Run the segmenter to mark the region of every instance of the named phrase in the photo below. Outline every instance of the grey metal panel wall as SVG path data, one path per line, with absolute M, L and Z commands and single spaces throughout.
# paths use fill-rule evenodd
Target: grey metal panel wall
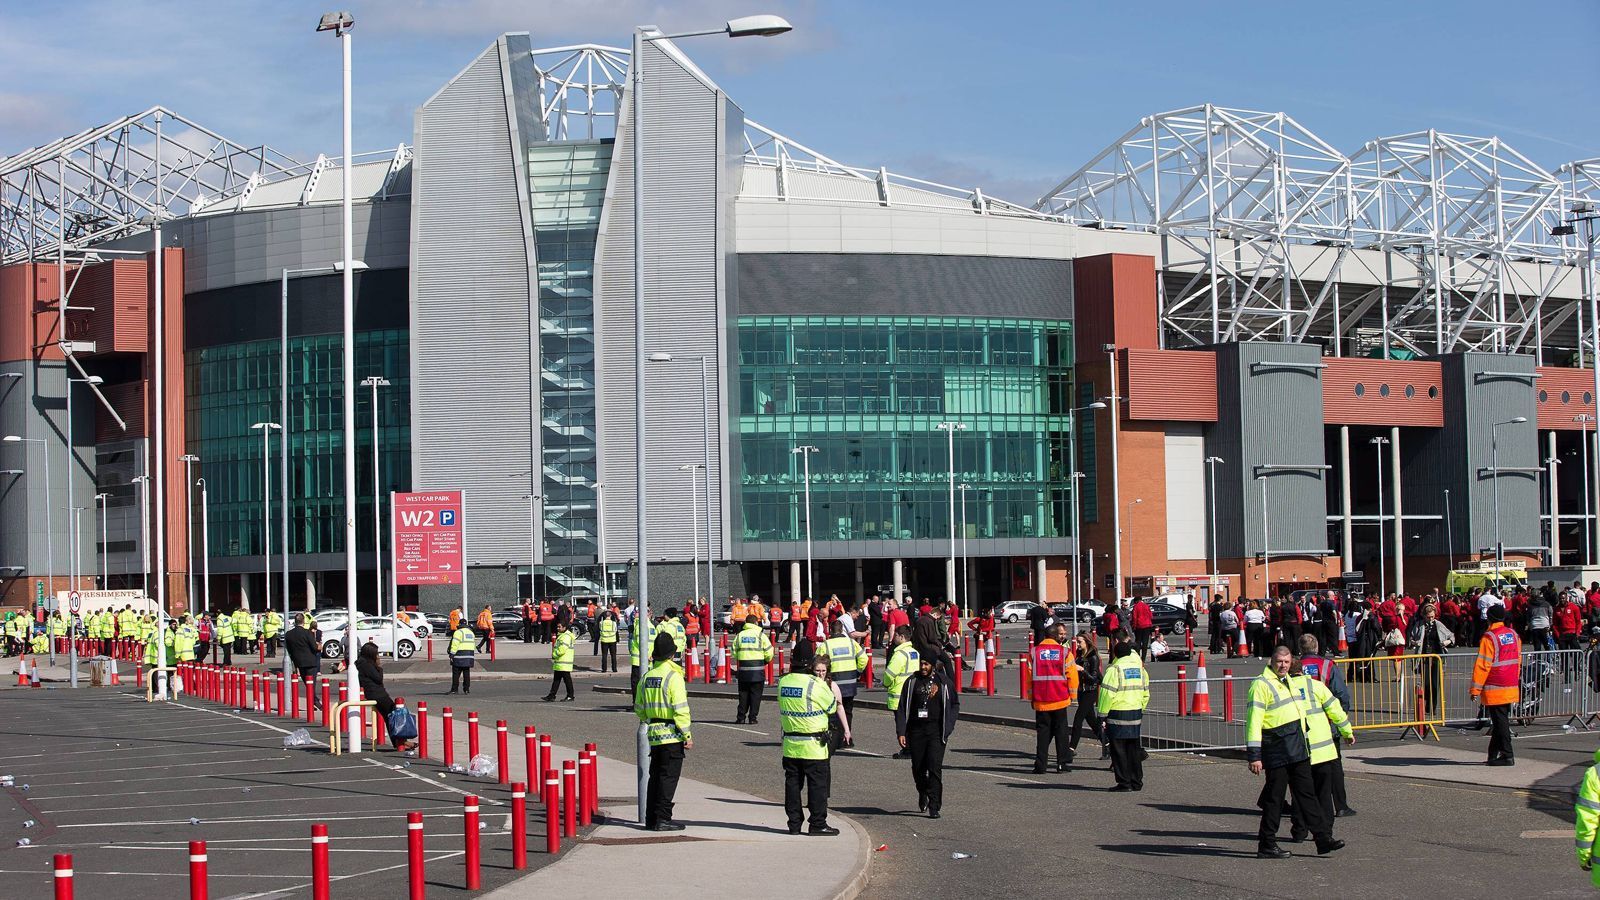
M 884 559 L 949 558 L 949 541 L 916 539 L 856 541 L 813 540 L 812 555 L 814 559 Z M 968 557 L 1047 556 L 1067 555 L 1073 553 L 1073 538 L 1009 538 L 1005 539 L 970 539 L 965 543 Z M 738 559 L 746 561 L 805 559 L 807 545 L 802 541 L 740 542 L 735 544 Z
M 671 49 L 655 42 L 644 49 L 645 89 L 647 353 L 672 353 L 674 361 L 654 364 L 646 373 L 647 475 L 650 481 L 649 560 L 690 560 L 697 530 L 690 527 L 691 481 L 678 467 L 703 461 L 704 434 L 700 424 L 700 371 L 697 356 L 708 356 L 713 430 L 717 427 L 723 400 L 722 303 L 726 248 L 718 239 L 719 218 L 731 214 L 733 197 L 722 190 L 728 142 L 736 137 L 721 109 L 727 99 Z M 616 560 L 636 555 L 635 500 L 633 288 L 632 98 L 625 95 L 622 126 L 618 129 L 599 249 L 598 362 L 601 453 L 608 552 Z M 715 487 L 711 526 L 713 547 L 725 547 L 722 440 L 714 435 L 709 483 Z
M 66 447 L 67 427 L 65 395 L 66 373 L 63 362 L 49 360 L 36 367 L 32 360 L 0 362 L 0 373 L 18 373 L 21 377 L 0 377 L 0 435 L 21 435 L 27 442 L 0 444 L 0 470 L 22 469 L 22 475 L 0 474 L 0 567 L 21 566 L 29 576 L 49 575 L 52 549 L 55 576 L 68 576 L 72 537 L 69 508 L 85 507 L 78 549 L 86 575 L 98 574 L 99 564 L 97 549 L 98 521 L 95 508 L 94 412 L 90 395 L 81 389 L 73 395 L 73 454 L 69 458 Z M 14 573 L 0 569 L 0 578 L 10 578 Z
M 1071 319 L 1073 312 L 1073 277 L 1071 260 L 875 253 L 847 254 L 823 253 L 739 253 L 740 315 L 857 315 L 890 314 L 1002 316 L 1041 319 Z
M 1540 462 L 1537 438 L 1533 356 L 1466 353 L 1441 357 L 1445 406 L 1445 428 L 1424 435 L 1417 465 L 1408 465 L 1405 477 L 1408 498 L 1413 490 L 1410 480 L 1417 481 L 1416 491 L 1452 487 L 1453 524 L 1457 552 L 1488 550 L 1495 546 L 1495 479 L 1491 471 L 1496 455 L 1492 442 L 1493 424 L 1521 416 L 1528 421 L 1498 428 L 1498 463 L 1501 468 L 1537 468 Z M 1537 473 L 1503 472 L 1499 479 L 1500 533 L 1506 549 L 1533 549 L 1543 543 L 1539 525 L 1541 477 Z M 1430 472 L 1438 480 L 1429 483 Z
M 1327 550 L 1325 471 L 1313 468 L 1324 464 L 1322 391 L 1318 369 L 1277 364 L 1291 363 L 1307 366 L 1320 362 L 1320 349 L 1314 345 L 1256 342 L 1218 346 L 1219 420 L 1208 436 L 1209 452 L 1228 461 L 1217 470 L 1219 556 L 1257 556 L 1268 540 L 1274 558 L 1282 554 Z M 1270 535 L 1263 534 L 1261 488 L 1256 474 L 1268 471 L 1266 508 Z M 1268 466 L 1308 466 L 1304 469 L 1261 469 Z
M 528 470 L 538 471 L 537 432 L 532 428 L 534 363 L 528 357 L 531 335 L 529 254 L 514 157 L 522 143 L 511 134 L 502 64 L 504 38 L 481 55 L 416 112 L 412 210 L 411 305 L 412 425 L 413 483 L 417 489 L 463 488 L 468 494 L 467 564 L 526 560 L 529 551 Z

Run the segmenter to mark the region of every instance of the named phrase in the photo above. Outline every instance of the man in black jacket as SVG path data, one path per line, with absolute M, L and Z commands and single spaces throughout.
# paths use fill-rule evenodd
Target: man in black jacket
M 295 616 L 293 626 L 284 637 L 285 652 L 303 680 L 314 680 L 320 672 L 321 652 L 321 645 L 314 634 L 303 625 L 303 617 Z M 312 698 L 315 708 L 321 709 L 321 701 L 319 692 L 312 690 Z
M 895 712 L 897 736 L 901 747 L 908 751 L 912 762 L 914 782 L 919 794 L 919 809 L 926 811 L 930 818 L 939 818 L 942 804 L 942 766 L 945 750 L 959 714 L 959 693 L 946 669 L 927 657 L 920 657 L 918 672 L 911 675 L 902 689 L 901 700 Z

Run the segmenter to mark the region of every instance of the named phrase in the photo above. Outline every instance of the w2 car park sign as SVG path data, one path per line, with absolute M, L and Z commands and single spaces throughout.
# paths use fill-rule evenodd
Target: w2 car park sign
M 462 491 L 435 491 L 431 492 L 398 493 L 392 494 L 393 569 L 396 585 L 446 585 L 463 583 L 464 505 Z

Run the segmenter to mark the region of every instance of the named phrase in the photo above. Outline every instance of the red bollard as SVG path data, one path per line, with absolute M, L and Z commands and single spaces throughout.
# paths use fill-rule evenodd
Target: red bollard
M 1225 722 L 1234 722 L 1234 691 L 1233 674 L 1230 669 L 1223 669 L 1223 713 Z
M 443 762 L 447 768 L 454 763 L 453 720 L 453 712 L 451 707 L 444 707 L 442 711 L 443 737 Z
M 496 724 L 498 784 L 509 784 L 509 774 L 508 763 L 509 757 L 507 723 L 503 720 L 497 720 Z
M 208 869 L 206 845 L 205 841 L 189 841 L 189 850 L 190 900 L 208 900 Z
M 526 785 L 520 782 L 512 784 L 512 867 L 518 870 L 525 869 L 527 865 L 526 858 Z
M 265 702 L 264 679 L 262 673 L 258 671 L 251 671 L 251 706 L 255 712 L 263 712 Z
M 467 890 L 477 890 L 480 886 L 480 850 L 479 801 L 476 796 L 468 795 L 463 798 L 465 851 L 465 885 Z
M 598 816 L 599 802 L 598 777 L 599 761 L 596 744 L 592 742 L 586 742 L 584 751 L 590 762 L 588 773 L 589 783 L 585 793 L 586 799 L 588 797 L 591 817 Z
M 540 787 L 542 780 L 541 774 L 538 764 L 538 743 L 536 730 L 534 726 L 529 725 L 524 728 L 525 750 L 526 784 L 532 786 L 536 791 Z
M 301 680 L 298 674 L 291 676 L 288 689 L 290 706 L 290 714 L 291 718 L 298 720 L 300 715 Z
M 951 659 L 953 669 L 955 689 L 959 692 L 962 690 L 962 673 L 964 660 L 963 657 L 958 655 Z
M 330 895 L 329 876 L 329 862 L 328 833 L 326 824 L 312 824 L 312 884 L 314 900 L 329 900 Z
M 424 900 L 425 896 L 424 837 L 423 816 L 421 812 L 409 812 L 407 818 L 409 891 L 409 900 Z
M 281 673 L 274 673 L 275 692 L 276 696 L 277 706 L 276 714 L 280 718 L 284 716 L 285 704 L 285 692 L 286 688 L 285 681 Z
M 433 661 L 433 638 L 431 633 L 427 639 L 426 661 Z
M 987 695 L 992 696 L 995 690 L 996 674 L 996 661 L 998 656 L 998 652 L 987 655 L 987 687 L 986 691 Z
M 497 638 L 491 636 L 489 643 L 490 643 L 489 659 L 493 661 L 497 659 Z
M 1177 687 L 1178 691 L 1177 704 L 1177 716 L 1182 717 L 1187 715 L 1187 680 L 1185 667 L 1180 665 L 1177 669 Z
M 468 732 L 469 762 L 474 757 L 478 756 L 480 752 L 480 743 L 478 725 L 478 718 L 476 712 L 469 712 L 467 719 Z
M 137 662 L 135 664 L 135 686 L 143 686 L 143 679 L 142 664 Z
M 578 824 L 586 827 L 591 823 L 592 789 L 590 782 L 590 770 L 591 762 L 588 751 L 586 750 L 580 753 L 577 761 L 578 765 Z
M 539 735 L 539 763 L 540 771 L 547 775 L 553 770 L 552 761 L 552 748 L 550 735 L 546 734 Z
M 567 760 L 562 763 L 562 788 L 564 796 L 563 813 L 563 836 L 567 838 L 575 837 L 576 833 L 577 767 L 576 760 Z
M 546 852 L 553 855 L 559 853 L 561 837 L 558 806 L 559 778 L 555 770 L 546 768 L 545 773 L 544 789 L 542 798 L 546 806 Z
M 1019 654 L 1019 698 L 1023 700 L 1031 700 L 1032 666 L 1032 659 L 1030 654 Z
M 71 854 L 55 854 L 53 858 L 54 882 L 54 900 L 73 900 L 74 895 L 72 858 Z
M 427 713 L 427 705 L 425 701 L 419 701 L 417 705 L 418 735 L 418 758 L 424 760 L 428 758 Z
M 322 697 L 322 724 L 324 728 L 330 727 L 331 705 L 331 688 L 329 682 L 323 678 L 321 687 Z

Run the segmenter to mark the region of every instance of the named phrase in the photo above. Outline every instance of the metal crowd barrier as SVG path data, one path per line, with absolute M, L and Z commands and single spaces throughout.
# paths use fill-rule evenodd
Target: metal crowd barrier
M 1250 681 L 1259 673 L 1258 669 L 1224 678 L 1218 669 L 1209 676 L 1207 684 L 1211 714 L 1191 712 L 1196 678 L 1150 680 L 1150 702 L 1145 712 L 1141 730 L 1142 743 L 1149 752 L 1203 752 L 1213 750 L 1242 750 L 1245 746 L 1244 721 L 1245 697 Z M 1231 710 L 1227 701 L 1232 696 Z
M 1416 728 L 1420 736 L 1427 729 L 1437 737 L 1436 728 L 1445 724 L 1449 702 L 1443 657 L 1435 654 L 1406 654 L 1397 656 L 1360 657 L 1337 660 L 1351 693 L 1354 707 L 1348 711 L 1354 730 L 1386 728 Z
M 1541 719 L 1562 719 L 1564 723 L 1589 728 L 1600 714 L 1600 696 L 1595 693 L 1589 679 L 1591 650 L 1557 650 L 1525 651 L 1522 659 L 1519 702 L 1513 706 L 1511 718 L 1520 724 L 1531 724 Z M 1450 724 L 1473 725 L 1486 721 L 1481 705 L 1470 697 L 1475 652 L 1450 654 L 1445 659 L 1446 683 L 1453 715 Z

